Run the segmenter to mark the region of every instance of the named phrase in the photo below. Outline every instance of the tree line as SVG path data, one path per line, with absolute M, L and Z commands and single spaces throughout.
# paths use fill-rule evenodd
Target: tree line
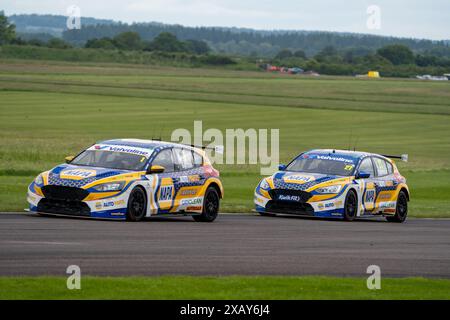
M 168 32 L 183 40 L 192 39 L 206 41 L 213 51 L 235 55 L 255 55 L 267 58 L 272 58 L 281 50 L 285 48 L 295 51 L 302 50 L 309 56 L 313 56 L 327 46 L 332 46 L 339 50 L 343 50 L 356 47 L 363 47 L 373 51 L 381 47 L 393 44 L 402 44 L 419 53 L 450 57 L 450 48 L 447 42 L 441 41 L 422 40 L 347 33 L 292 31 L 259 31 L 246 29 L 232 28 L 202 27 L 190 27 L 153 23 L 143 23 L 127 24 L 121 23 L 119 24 L 102 24 L 85 26 L 77 30 L 67 30 L 63 32 L 63 39 L 75 45 L 83 45 L 88 39 L 107 37 L 111 38 L 120 33 L 131 31 L 136 32 L 145 40 L 151 40 L 163 32 Z
M 241 63 L 246 61 L 246 68 L 254 68 L 258 63 L 263 64 L 268 63 L 288 67 L 299 67 L 306 70 L 313 70 L 323 74 L 340 75 L 351 75 L 365 73 L 369 70 L 376 70 L 381 72 L 383 76 L 393 76 L 406 77 L 418 74 L 438 74 L 449 73 L 450 65 L 450 57 L 446 55 L 445 50 L 429 51 L 414 52 L 410 47 L 400 43 L 389 44 L 376 49 L 363 46 L 342 48 L 328 44 L 312 56 L 306 49 L 298 49 L 294 50 L 289 48 L 280 49 L 271 57 L 264 57 L 253 51 L 245 56 L 233 56 L 215 53 L 208 41 L 193 39 L 180 40 L 175 34 L 165 31 L 158 34 L 150 40 L 144 39 L 138 31 L 125 31 L 114 35 L 95 38 L 89 38 L 83 45 L 83 49 L 134 52 L 153 52 L 151 61 L 160 58 L 165 60 L 178 59 L 196 64 L 222 65 Z M 14 24 L 10 23 L 4 15 L 0 13 L 0 44 L 24 45 L 38 47 L 46 47 L 56 49 L 70 49 L 75 47 L 72 43 L 60 38 L 51 38 L 46 41 L 35 39 L 25 40 L 16 35 Z M 133 61 L 139 61 L 133 53 Z
M 182 41 L 178 40 L 176 36 L 168 32 L 164 32 L 155 37 L 152 41 L 143 41 L 138 33 L 129 31 L 121 33 L 112 38 L 107 37 L 90 39 L 85 43 L 84 48 L 91 48 L 113 49 L 132 50 L 154 51 L 171 52 L 183 52 L 197 54 L 201 55 L 209 53 L 211 51 L 206 42 L 198 40 L 190 40 Z
M 228 65 L 237 63 L 231 58 L 223 55 L 211 54 L 211 51 L 206 42 L 197 40 L 191 40 L 181 41 L 174 35 L 167 32 L 163 32 L 155 37 L 152 41 L 143 41 L 138 33 L 129 31 L 121 33 L 111 38 L 107 37 L 89 39 L 82 48 L 86 49 L 99 50 L 118 51 L 118 54 L 112 53 L 108 53 L 108 59 L 114 60 L 121 56 L 127 61 L 131 61 L 135 63 L 138 61 L 157 63 L 158 59 L 162 61 L 175 60 L 185 65 Z M 26 40 L 17 35 L 15 31 L 15 25 L 9 22 L 6 16 L 0 11 L 0 45 L 8 45 L 28 46 L 55 49 L 77 49 L 78 51 L 71 55 L 66 55 L 54 52 L 61 57 L 69 57 L 74 61 L 89 56 L 79 52 L 80 48 L 76 48 L 68 42 L 60 38 L 52 37 L 46 41 L 38 39 L 32 39 Z M 139 58 L 138 52 L 152 52 L 152 55 Z M 120 54 L 121 51 L 137 52 L 137 54 L 125 55 Z M 18 51 L 22 56 L 30 57 L 23 49 Z M 42 51 L 45 57 L 48 57 L 49 51 Z M 89 55 L 96 57 L 97 61 L 99 55 Z
M 370 50 L 366 48 L 352 48 L 344 50 L 339 50 L 332 46 L 327 46 L 312 57 L 308 57 L 303 50 L 292 51 L 288 49 L 284 49 L 278 52 L 276 56 L 267 62 L 284 67 L 300 67 L 304 69 L 313 70 L 321 73 L 333 75 L 347 75 L 364 74 L 371 70 L 379 71 L 385 76 L 407 77 L 425 73 L 428 74 L 440 75 L 450 72 L 450 58 L 431 55 L 429 54 L 416 54 L 407 46 L 400 44 L 392 44 L 380 48 L 376 50 Z
M 449 41 L 435 41 L 429 40 L 400 38 L 363 34 L 329 32 L 280 30 L 269 31 L 240 28 L 212 27 L 187 27 L 179 25 L 172 25 L 154 22 L 130 24 L 109 20 L 81 17 L 82 28 L 78 30 L 65 30 L 62 35 L 64 40 L 75 46 L 84 46 L 87 41 L 94 38 L 100 39 L 105 37 L 112 38 L 121 33 L 128 32 L 137 32 L 144 41 L 150 41 L 163 32 L 168 32 L 174 35 L 179 39 L 183 41 L 190 39 L 205 41 L 214 52 L 245 56 L 257 56 L 267 58 L 272 58 L 281 50 L 285 48 L 292 51 L 303 50 L 310 57 L 314 56 L 327 46 L 332 46 L 340 51 L 355 48 L 363 48 L 374 51 L 384 46 L 395 44 L 405 45 L 418 54 L 450 57 Z M 30 25 L 42 33 L 51 28 L 60 32 L 66 29 L 66 23 L 67 17 L 55 15 L 22 15 L 12 15 L 10 20 L 16 22 L 19 32 L 25 32 Z M 28 33 L 22 37 L 30 39 L 32 34 Z

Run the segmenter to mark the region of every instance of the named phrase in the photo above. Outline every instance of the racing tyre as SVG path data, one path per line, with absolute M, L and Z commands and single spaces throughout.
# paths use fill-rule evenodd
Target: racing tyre
M 355 218 L 357 213 L 358 203 L 356 193 L 352 190 L 350 190 L 347 194 L 344 207 L 344 220 L 347 221 L 353 221 Z
M 400 192 L 397 199 L 396 212 L 394 216 L 386 217 L 387 221 L 401 223 L 405 221 L 407 216 L 408 210 L 408 202 L 407 197 L 404 191 L 400 191 Z
M 203 207 L 203 211 L 201 215 L 195 215 L 194 214 L 193 219 L 198 222 L 213 222 L 217 217 L 219 210 L 219 206 L 220 198 L 216 188 L 212 187 L 209 187 L 206 192 L 204 199 Z
M 130 221 L 136 221 L 134 222 L 141 221 L 145 217 L 146 211 L 146 195 L 144 190 L 140 187 L 136 187 L 131 191 L 128 202 L 127 211 L 127 220 Z
M 263 212 L 258 212 L 261 216 L 270 217 L 275 217 L 276 215 L 271 213 Z

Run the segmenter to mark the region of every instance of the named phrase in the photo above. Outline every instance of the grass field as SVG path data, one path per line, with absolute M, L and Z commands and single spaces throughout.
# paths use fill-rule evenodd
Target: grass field
M 83 277 L 81 281 L 81 290 L 68 290 L 66 286 L 66 278 L 58 277 L 38 277 L 0 278 L 0 299 L 189 299 L 216 299 L 223 300 L 234 299 L 238 300 L 243 299 L 259 300 L 272 299 L 286 300 L 293 299 L 382 299 L 386 300 L 407 299 L 421 300 L 438 299 L 450 300 L 450 280 L 416 278 L 388 279 L 382 278 L 381 290 L 367 290 L 366 279 L 358 278 L 342 278 L 310 276 L 306 277 L 246 277 L 242 276 L 216 277 L 164 276 L 166 277 L 141 277 L 111 278 Z
M 172 131 L 178 128 L 193 129 L 193 120 L 203 120 L 203 129 L 250 128 L 280 128 L 280 162 L 286 162 L 302 150 L 325 147 L 346 148 L 357 141 L 357 150 L 394 154 L 409 153 L 411 162 L 398 164 L 408 181 L 412 194 L 409 215 L 417 217 L 450 217 L 450 83 L 391 79 L 370 80 L 341 77 L 327 77 L 313 78 L 262 73 L 213 69 L 196 69 L 104 64 L 84 64 L 33 62 L 14 60 L 0 60 L 0 211 L 21 211 L 25 206 L 26 187 L 36 174 L 62 162 L 66 155 L 74 154 L 98 140 L 121 137 L 150 138 L 161 135 L 163 139 L 169 139 Z M 260 178 L 259 167 L 251 165 L 219 165 L 226 192 L 221 211 L 234 212 L 248 212 L 252 207 L 253 189 Z

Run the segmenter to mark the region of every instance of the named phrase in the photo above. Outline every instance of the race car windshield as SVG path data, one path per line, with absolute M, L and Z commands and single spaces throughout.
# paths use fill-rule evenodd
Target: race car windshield
M 143 155 L 133 154 L 134 153 L 117 152 L 101 150 L 85 150 L 71 162 L 71 164 L 85 166 L 89 166 L 107 168 L 124 170 L 128 170 L 139 171 L 143 170 L 146 163 L 147 157 Z
M 341 161 L 329 159 L 307 158 L 303 157 L 299 157 L 289 164 L 286 170 L 289 171 L 324 174 L 329 175 L 345 176 L 349 176 L 353 174 L 354 169 L 355 165 L 351 162 Z

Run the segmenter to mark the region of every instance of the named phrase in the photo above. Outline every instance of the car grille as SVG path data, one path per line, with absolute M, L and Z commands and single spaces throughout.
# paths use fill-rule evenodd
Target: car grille
M 62 186 L 48 185 L 42 188 L 42 191 L 45 197 L 45 198 L 58 200 L 77 201 L 81 201 L 89 195 L 89 191 L 79 188 Z
M 297 198 L 297 200 L 293 203 L 297 204 L 301 203 L 305 203 L 312 197 L 311 193 L 299 190 L 276 189 L 275 189 L 269 191 L 269 194 L 271 198 L 275 201 L 279 201 L 279 197 L 281 196 L 290 197 L 292 196 Z
M 77 216 L 90 216 L 90 210 L 89 206 L 85 203 L 80 201 L 72 200 L 58 200 L 54 199 L 42 198 L 38 204 L 38 209 L 37 207 L 38 212 L 59 214 Z
M 272 200 L 267 203 L 266 207 L 266 211 L 272 213 L 279 213 L 286 214 L 299 215 L 314 216 L 314 210 L 310 204 L 305 203 L 301 203 L 286 201 L 274 201 Z

